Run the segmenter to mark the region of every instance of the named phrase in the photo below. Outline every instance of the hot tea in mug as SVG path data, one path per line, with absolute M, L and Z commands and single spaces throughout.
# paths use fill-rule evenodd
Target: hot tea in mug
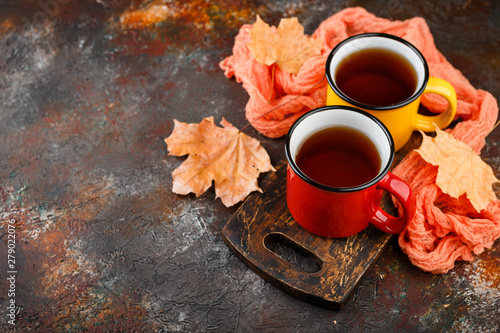
M 351 236 L 365 229 L 370 223 L 384 232 L 393 233 L 401 232 L 415 212 L 415 201 L 410 187 L 402 180 L 389 171 L 394 158 L 394 143 L 388 130 L 378 119 L 366 112 L 356 108 L 345 106 L 327 106 L 308 112 L 295 121 L 288 133 L 285 145 L 285 150 L 288 163 L 287 172 L 287 190 L 286 197 L 288 209 L 297 223 L 309 231 L 320 236 L 335 238 Z M 403 216 L 391 216 L 381 209 L 380 205 L 382 190 L 389 192 L 400 202 L 403 209 Z
M 395 149 L 398 150 L 406 144 L 415 130 L 421 130 L 427 132 L 435 132 L 435 125 L 442 129 L 448 126 L 455 116 L 457 99 L 454 88 L 446 81 L 440 78 L 430 77 L 426 60 L 416 47 L 404 39 L 392 35 L 381 33 L 367 33 L 350 37 L 336 45 L 327 58 L 325 71 L 328 82 L 326 105 L 343 105 L 357 107 L 368 112 L 378 118 L 389 130 L 395 142 Z M 448 102 L 448 109 L 444 112 L 433 116 L 429 116 L 418 113 L 421 96 L 425 93 L 433 93 L 443 96 Z
M 365 183 L 376 177 L 379 172 L 381 163 L 379 155 L 375 146 L 366 135 L 352 128 L 341 126 L 334 126 L 322 130 L 314 134 L 305 141 L 299 151 L 296 158 L 296 162 L 299 168 L 308 176 L 312 179 L 322 184 L 334 187 L 350 187 L 360 185 Z
M 380 48 L 374 48 L 372 49 L 362 50 L 353 54 L 341 62 L 335 75 L 335 79 L 338 86 L 346 95 L 363 104 L 376 106 L 393 105 L 404 101 L 410 98 L 416 90 L 417 86 L 417 75 L 411 64 L 404 58 L 396 53 Z

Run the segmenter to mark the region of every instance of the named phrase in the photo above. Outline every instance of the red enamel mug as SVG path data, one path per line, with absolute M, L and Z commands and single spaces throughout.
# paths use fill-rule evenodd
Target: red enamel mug
M 317 235 L 330 238 L 339 238 L 351 236 L 367 228 L 370 223 L 384 232 L 394 234 L 402 232 L 408 221 L 413 217 L 415 210 L 415 199 L 411 189 L 403 180 L 389 172 L 394 158 L 394 142 L 388 130 L 377 118 L 366 112 L 350 106 L 327 106 L 310 111 L 298 119 L 291 127 L 287 135 L 285 146 L 285 150 L 288 162 L 287 171 L 287 190 L 286 197 L 288 208 L 293 218 L 305 229 Z M 362 184 L 350 187 L 334 187 L 317 182 L 304 173 L 297 165 L 297 155 L 305 141 L 313 135 L 324 129 L 338 126 L 350 128 L 362 133 L 373 143 L 380 158 L 380 170 L 374 178 Z M 402 216 L 395 217 L 385 212 L 380 206 L 383 191 L 387 191 L 397 199 L 402 207 Z

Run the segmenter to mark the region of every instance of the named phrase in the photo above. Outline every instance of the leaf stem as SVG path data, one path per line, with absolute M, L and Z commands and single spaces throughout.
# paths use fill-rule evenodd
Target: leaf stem
M 493 127 L 487 134 L 488 135 L 495 130 L 496 126 L 497 128 L 500 123 L 500 121 L 497 121 L 497 122 Z

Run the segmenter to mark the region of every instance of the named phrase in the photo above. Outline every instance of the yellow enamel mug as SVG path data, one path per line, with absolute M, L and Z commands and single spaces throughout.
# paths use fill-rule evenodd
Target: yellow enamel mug
M 453 121 L 456 111 L 457 100 L 455 90 L 447 81 L 429 76 L 428 65 L 422 54 L 409 42 L 396 36 L 382 33 L 366 33 L 350 37 L 341 42 L 332 50 L 327 59 L 325 71 L 328 82 L 327 105 L 344 105 L 358 107 L 370 113 L 382 121 L 389 130 L 395 142 L 395 151 L 401 148 L 408 142 L 414 130 L 421 130 L 425 132 L 432 132 L 436 130 L 434 124 L 441 129 L 446 127 Z M 339 80 L 338 73 L 350 60 L 363 52 L 368 54 L 374 50 L 391 53 L 405 61 L 413 71 L 412 75 L 415 83 L 407 98 L 390 104 L 375 104 L 361 100 L 362 98 L 355 99 L 339 88 Z M 440 114 L 429 116 L 418 113 L 421 96 L 426 93 L 433 93 L 443 96 L 448 102 L 448 107 L 446 111 Z M 385 87 L 383 82 L 368 86 L 368 90 L 374 88 L 392 90 L 389 86 Z M 369 72 L 369 68 L 358 70 L 365 70 Z M 394 64 L 389 61 L 390 67 Z

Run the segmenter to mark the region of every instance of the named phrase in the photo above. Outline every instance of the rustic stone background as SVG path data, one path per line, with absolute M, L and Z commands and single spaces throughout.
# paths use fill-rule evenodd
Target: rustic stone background
M 447 275 L 432 275 L 414 267 L 400 249 L 395 238 L 340 312 L 328 310 L 305 303 L 265 282 L 233 255 L 221 238 L 221 229 L 240 205 L 226 209 L 211 189 L 199 198 L 172 194 L 172 172 L 185 159 L 169 156 L 163 139 L 172 132 L 174 118 L 184 122 L 197 122 L 210 115 L 218 122 L 224 117 L 240 129 L 246 124 L 244 110 L 248 95 L 239 83 L 226 79 L 217 64 L 232 52 L 234 38 L 242 24 L 253 22 L 257 13 L 266 21 L 276 25 L 282 17 L 296 16 L 310 35 L 322 21 L 345 7 L 361 6 L 380 17 L 402 20 L 416 16 L 425 17 L 439 50 L 476 86 L 500 97 L 500 3 L 493 1 L 450 0 L 446 1 L 305 1 L 263 1 L 229 0 L 214 2 L 203 0 L 163 1 L 173 15 L 155 26 L 130 28 L 119 23 L 124 12 L 145 7 L 144 0 L 21 0 L 0 1 L 0 209 L 2 228 L 0 247 L 0 315 L 3 330 L 31 331 L 148 332 L 335 332 L 355 331 L 376 332 L 496 332 L 500 325 L 500 250 L 498 242 L 471 262 L 461 262 Z M 7 220 L 16 220 L 16 326 L 8 324 Z M 499 127 L 488 138 L 482 156 L 500 178 Z M 275 165 L 284 159 L 283 139 L 269 140 L 250 128 L 246 132 L 261 141 Z

